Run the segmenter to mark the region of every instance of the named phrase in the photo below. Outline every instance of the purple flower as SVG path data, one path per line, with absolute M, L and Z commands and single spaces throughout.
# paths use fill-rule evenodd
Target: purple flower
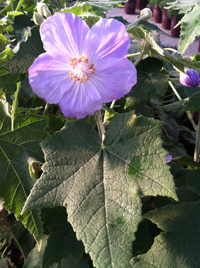
M 184 85 L 188 87 L 197 87 L 199 85 L 200 81 L 199 75 L 198 74 L 195 70 L 191 69 L 188 69 L 185 73 L 181 73 L 180 76 L 180 82 Z
M 168 155 L 166 158 L 166 159 L 168 163 L 171 162 L 172 158 L 172 155 Z
M 134 65 L 126 58 L 128 49 L 130 44 L 130 40 L 125 27 L 121 22 L 113 19 L 101 19 L 90 29 L 84 21 L 73 14 L 69 13 L 57 13 L 50 17 L 41 25 L 40 30 L 41 37 L 46 53 L 41 54 L 34 62 L 29 71 L 29 81 L 34 93 L 43 98 L 50 104 L 58 104 L 66 117 L 73 117 L 82 118 L 89 114 L 92 115 L 98 110 L 102 108 L 102 103 L 106 103 L 122 97 L 130 91 L 132 87 L 137 81 L 136 70 Z

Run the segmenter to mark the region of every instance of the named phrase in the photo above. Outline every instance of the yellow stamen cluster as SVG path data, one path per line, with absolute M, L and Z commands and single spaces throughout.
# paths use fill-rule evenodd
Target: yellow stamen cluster
M 73 81 L 77 81 L 78 83 L 87 82 L 92 74 L 97 70 L 95 69 L 93 64 L 89 65 L 89 60 L 83 56 L 82 56 L 78 59 L 77 59 L 74 57 L 69 64 L 71 67 L 72 65 L 72 70 L 70 73 L 70 77 Z

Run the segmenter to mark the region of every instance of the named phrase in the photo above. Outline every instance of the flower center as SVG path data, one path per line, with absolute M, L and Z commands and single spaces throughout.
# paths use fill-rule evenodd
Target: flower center
M 74 80 L 72 81 L 77 81 L 78 83 L 87 82 L 92 74 L 97 70 L 95 69 L 93 64 L 89 64 L 89 60 L 87 59 L 83 56 L 82 56 L 78 59 L 77 59 L 74 57 L 69 64 L 72 68 L 72 70 L 70 73 L 70 78 Z

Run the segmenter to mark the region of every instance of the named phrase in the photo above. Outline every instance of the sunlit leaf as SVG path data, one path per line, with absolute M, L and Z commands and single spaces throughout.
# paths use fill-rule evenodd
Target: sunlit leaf
M 166 159 L 167 153 L 163 150 L 160 138 L 162 123 L 156 120 L 142 117 L 137 117 L 132 113 L 118 115 L 112 120 L 107 131 L 104 146 L 102 146 L 97 132 L 90 124 L 83 120 L 67 122 L 64 128 L 41 143 L 45 156 L 45 162 L 42 176 L 35 184 L 25 206 L 25 210 L 50 206 L 67 206 L 68 219 L 76 232 L 78 238 L 83 241 L 86 252 L 89 252 L 95 267 L 117 267 L 130 267 L 129 261 L 133 255 L 131 244 L 134 239 L 138 224 L 141 220 L 141 202 L 140 197 L 146 195 L 165 195 L 176 199 L 174 186 Z

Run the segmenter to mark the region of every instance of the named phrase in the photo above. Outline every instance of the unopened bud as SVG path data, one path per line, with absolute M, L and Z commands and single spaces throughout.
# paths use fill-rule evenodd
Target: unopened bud
M 195 70 L 191 69 L 186 69 L 185 73 L 180 73 L 180 82 L 184 85 L 188 87 L 196 87 L 198 86 L 200 82 L 200 78 L 198 73 Z
M 36 25 L 40 25 L 44 22 L 44 18 L 42 17 L 43 16 L 37 13 L 35 11 L 33 15 L 33 20 Z
M 191 61 L 193 60 L 189 57 L 191 56 L 185 55 L 187 56 L 183 56 L 183 59 L 185 59 L 189 61 Z
M 143 16 L 145 17 L 141 19 L 145 20 L 149 20 L 152 16 L 152 12 L 149 8 L 145 8 L 141 10 L 140 15 Z
M 150 45 L 148 42 L 143 39 L 140 43 L 138 47 L 139 52 L 143 53 L 144 54 L 148 54 L 149 51 L 151 46 Z
M 40 15 L 44 15 L 46 17 L 44 13 L 45 11 L 44 12 L 45 9 L 49 11 L 47 12 L 50 12 L 48 8 L 46 4 L 44 3 L 40 3 L 38 2 L 36 7 L 38 12 Z M 49 17 L 51 14 L 52 13 L 50 13 Z
M 47 18 L 51 16 L 51 13 L 49 9 L 47 8 L 49 7 L 43 7 L 43 15 Z

